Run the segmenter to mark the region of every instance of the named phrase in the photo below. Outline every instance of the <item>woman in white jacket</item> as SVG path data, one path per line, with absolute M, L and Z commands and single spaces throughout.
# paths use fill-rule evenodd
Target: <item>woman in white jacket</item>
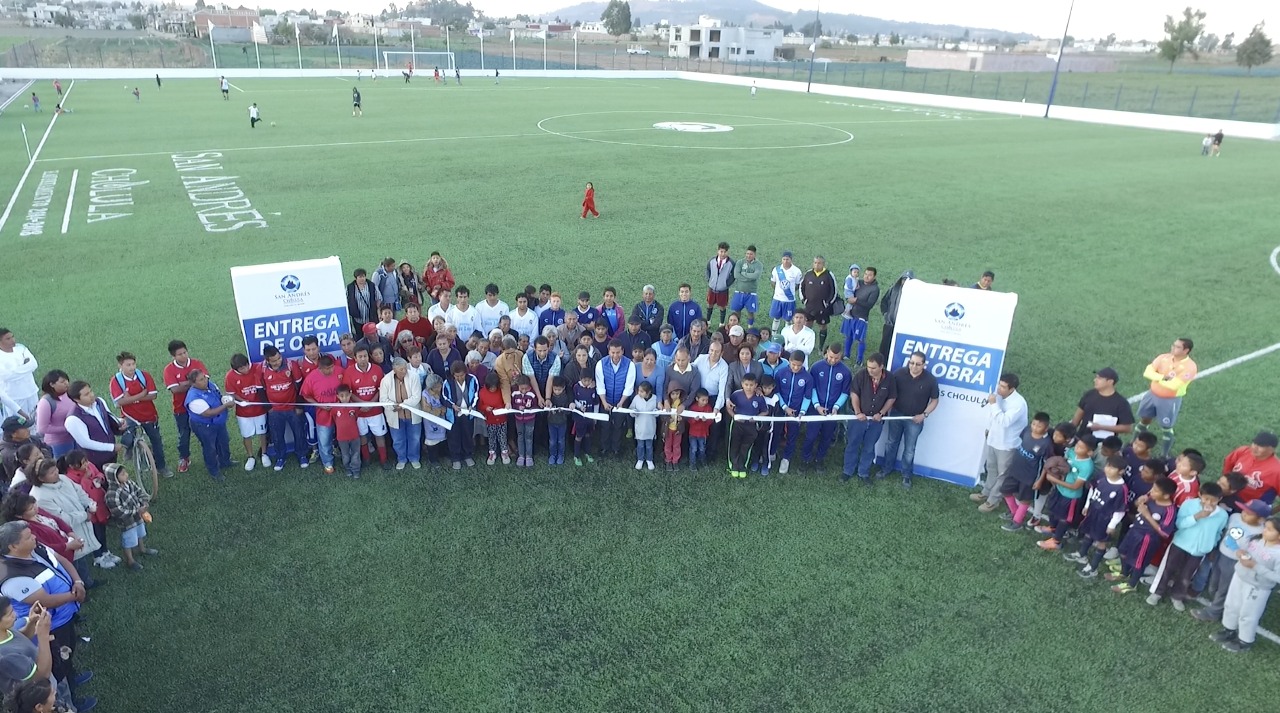
M 396 470 L 403 470 L 407 462 L 415 469 L 421 468 L 422 422 L 419 415 L 408 410 L 405 406 L 420 408 L 422 396 L 422 381 L 408 372 L 408 362 L 398 357 L 394 360 L 391 372 L 384 376 L 380 384 L 380 401 L 391 405 L 384 406 L 386 420 L 391 433 L 393 448 L 397 459 Z
M 92 554 L 102 547 L 96 536 L 88 514 L 97 510 L 97 505 L 78 484 L 59 473 L 56 462 L 47 459 L 40 462 L 31 481 L 31 494 L 41 509 L 64 520 L 72 529 L 74 533 L 86 545 L 75 552 L 74 564 L 88 587 L 88 574 L 92 560 Z

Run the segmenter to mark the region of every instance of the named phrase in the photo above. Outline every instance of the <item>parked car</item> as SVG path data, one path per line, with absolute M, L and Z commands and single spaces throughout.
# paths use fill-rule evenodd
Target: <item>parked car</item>
M 636 46 L 632 46 L 627 49 L 627 54 L 640 55 L 650 55 L 651 53 L 649 49 L 644 48 Z

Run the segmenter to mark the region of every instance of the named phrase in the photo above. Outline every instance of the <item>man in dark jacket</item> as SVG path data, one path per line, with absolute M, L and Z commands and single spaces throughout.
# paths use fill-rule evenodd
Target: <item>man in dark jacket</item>
M 819 325 L 817 348 L 820 352 L 825 346 L 828 335 L 828 327 L 833 307 L 839 300 L 836 284 L 834 278 L 826 267 L 825 257 L 816 256 L 813 261 L 813 268 L 803 275 L 800 286 L 800 294 L 804 302 L 804 311 L 810 325 Z
M 875 267 L 868 266 L 862 274 L 862 278 L 854 283 L 852 292 L 847 282 L 844 294 L 847 305 L 841 328 L 842 333 L 845 338 L 844 351 L 844 359 L 850 358 L 853 343 L 857 343 L 856 365 L 860 365 L 865 357 L 866 335 L 870 311 L 878 302 L 880 297 L 880 288 L 876 278 L 878 274 Z
M 375 290 L 368 282 L 366 269 L 359 268 L 354 271 L 352 282 L 347 285 L 346 290 L 349 315 L 352 329 L 360 334 L 364 323 L 377 323 L 377 296 Z
M 17 451 L 22 446 L 29 443 L 37 446 L 46 458 L 53 458 L 52 451 L 38 436 L 31 434 L 30 428 L 35 423 L 23 417 L 14 415 L 5 419 L 2 425 L 3 431 L 3 436 L 0 440 L 0 476 L 3 480 L 0 484 L 0 489 L 6 487 L 13 477 L 18 465 Z
M 902 273 L 897 280 L 884 295 L 880 305 L 881 311 L 884 317 L 884 323 L 879 352 L 885 355 L 888 362 L 884 367 L 892 368 L 892 355 L 891 351 L 902 288 L 905 282 L 915 277 L 914 272 L 909 269 Z

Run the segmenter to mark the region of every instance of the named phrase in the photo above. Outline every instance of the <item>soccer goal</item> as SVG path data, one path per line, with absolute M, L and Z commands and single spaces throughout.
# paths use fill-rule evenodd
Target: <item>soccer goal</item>
M 388 72 L 403 71 L 412 63 L 414 74 L 430 73 L 435 67 L 452 73 L 455 68 L 454 52 L 428 51 L 411 52 L 407 51 L 383 51 L 383 69 Z

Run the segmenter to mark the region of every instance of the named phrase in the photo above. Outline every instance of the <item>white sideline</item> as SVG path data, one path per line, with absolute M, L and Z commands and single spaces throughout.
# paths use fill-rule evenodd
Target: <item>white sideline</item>
M 1272 252 L 1270 256 L 1270 261 L 1271 265 L 1276 272 L 1280 274 L 1280 246 L 1277 246 Z
M 1198 373 L 1196 379 L 1198 380 L 1252 360 L 1280 350 L 1280 342 L 1216 365 Z M 1144 391 L 1128 399 L 1130 404 L 1137 404 L 1148 392 Z M 1276 253 L 1272 253 L 1274 261 Z M 1277 248 L 1277 253 L 1280 253 L 1280 248 Z
M 23 87 L 2 103 L 0 103 L 0 112 L 2 112 L 12 103 L 25 96 L 27 91 L 35 82 L 35 80 L 29 80 Z
M 78 169 L 74 169 L 73 172 L 68 193 L 67 201 L 61 227 L 61 234 L 67 234 L 73 206 L 75 191 L 78 179 Z
M 0 231 L 1 233 L 25 184 L 56 122 L 60 115 L 55 111 L 44 134 L 36 148 L 13 193 L 4 211 L 0 216 Z M 68 86 L 66 91 L 58 104 L 65 104 L 67 98 L 75 85 L 75 80 L 72 80 Z

